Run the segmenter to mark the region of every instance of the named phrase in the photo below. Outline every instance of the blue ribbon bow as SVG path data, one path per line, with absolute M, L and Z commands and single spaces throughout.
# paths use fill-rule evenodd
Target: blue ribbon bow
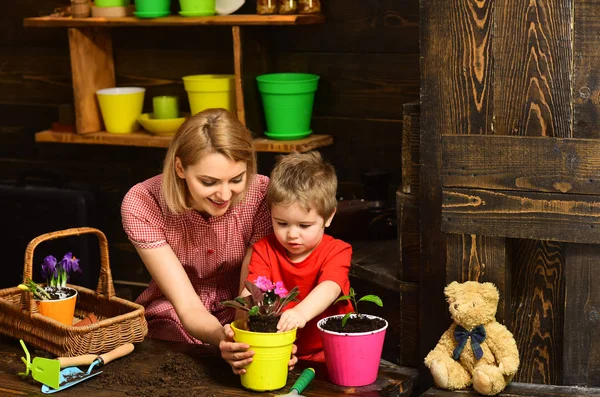
M 459 360 L 461 354 L 466 344 L 469 337 L 471 338 L 471 344 L 472 350 L 477 360 L 479 360 L 483 355 L 483 351 L 480 344 L 483 343 L 486 337 L 486 333 L 485 329 L 483 325 L 479 325 L 471 331 L 466 330 L 463 326 L 457 325 L 454 332 L 454 337 L 458 344 L 453 353 L 454 360 Z

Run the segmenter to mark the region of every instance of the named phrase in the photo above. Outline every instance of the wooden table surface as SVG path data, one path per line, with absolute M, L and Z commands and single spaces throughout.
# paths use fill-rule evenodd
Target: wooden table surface
M 206 397 L 229 396 L 274 396 L 287 393 L 303 368 L 310 366 L 315 368 L 316 378 L 301 395 L 308 397 L 353 396 L 372 397 L 411 396 L 416 376 L 416 369 L 398 366 L 382 360 L 377 381 L 371 385 L 360 387 L 339 387 L 329 382 L 325 365 L 302 362 L 290 373 L 286 387 L 278 391 L 261 393 L 249 391 L 242 387 L 238 376 L 234 375 L 229 367 L 212 347 L 172 343 L 150 339 L 146 339 L 143 343 L 137 344 L 134 352 L 128 356 L 112 362 L 101 368 L 103 373 L 59 392 L 58 397 L 86 396 L 93 397 L 123 397 L 127 396 L 150 397 L 184 396 L 189 397 L 201 396 Z M 33 380 L 30 375 L 25 379 L 15 373 L 25 370 L 25 365 L 19 360 L 24 354 L 17 339 L 0 336 L 0 396 L 47 396 L 41 392 L 41 384 Z M 28 346 L 32 358 L 41 356 L 50 357 L 44 352 Z

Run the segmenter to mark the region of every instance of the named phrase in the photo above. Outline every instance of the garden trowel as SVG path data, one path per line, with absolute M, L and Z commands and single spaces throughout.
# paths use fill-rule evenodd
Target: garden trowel
M 308 386 L 315 376 L 315 372 L 313 368 L 305 368 L 297 380 L 293 385 L 289 393 L 281 395 L 275 397 L 304 397 L 300 393 Z
M 73 357 L 60 357 L 56 359 L 51 359 L 36 357 L 30 363 L 30 355 L 22 339 L 21 344 L 26 354 L 27 359 L 21 358 L 26 365 L 26 371 L 19 374 L 27 376 L 30 370 L 33 378 L 43 384 L 42 393 L 53 393 L 64 389 L 97 375 L 103 371 L 90 372 L 95 366 L 107 364 L 110 361 L 128 354 L 135 349 L 133 344 L 129 343 L 122 345 L 107 353 L 101 355 L 89 354 Z M 77 368 L 78 365 L 89 365 L 87 372 L 84 372 Z

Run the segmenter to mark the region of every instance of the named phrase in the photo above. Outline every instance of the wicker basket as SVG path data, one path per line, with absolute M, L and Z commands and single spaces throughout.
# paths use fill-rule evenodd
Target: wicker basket
M 144 315 L 144 309 L 141 305 L 116 297 L 109 264 L 108 243 L 105 235 L 98 229 L 82 227 L 47 233 L 33 239 L 26 248 L 23 277 L 32 279 L 33 250 L 42 242 L 63 237 L 92 233 L 98 237 L 100 247 L 101 265 L 99 280 L 96 291 L 73 285 L 67 285 L 78 291 L 75 316 L 83 318 L 93 311 L 99 322 L 83 326 L 68 326 L 38 313 L 37 305 L 30 292 L 14 287 L 0 290 L 0 333 L 13 337 L 23 339 L 26 343 L 45 350 L 53 354 L 66 357 L 84 354 L 101 354 L 128 342 L 142 342 L 147 333 L 147 325 Z

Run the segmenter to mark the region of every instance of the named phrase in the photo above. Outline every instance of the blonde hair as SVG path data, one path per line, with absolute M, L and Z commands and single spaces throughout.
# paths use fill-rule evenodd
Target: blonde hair
M 253 146 L 253 140 L 251 132 L 237 120 L 233 114 L 224 109 L 207 109 L 191 117 L 182 124 L 173 138 L 166 154 L 163 167 L 163 174 L 162 189 L 168 208 L 175 213 L 182 213 L 191 209 L 189 202 L 189 192 L 185 179 L 179 178 L 176 172 L 176 159 L 179 158 L 183 168 L 196 164 L 204 156 L 211 153 L 218 153 L 235 162 L 243 162 L 247 163 L 246 183 L 242 194 L 237 197 L 234 205 L 241 200 L 248 187 L 256 174 L 256 156 Z
M 322 157 L 319 152 L 314 151 L 302 154 L 294 152 L 288 155 L 279 157 L 270 177 L 267 194 L 267 202 L 270 209 L 274 205 L 282 205 L 286 206 L 297 203 L 309 212 L 313 208 L 325 221 L 333 214 L 337 205 L 336 195 L 337 189 L 337 176 L 332 165 L 323 161 Z

